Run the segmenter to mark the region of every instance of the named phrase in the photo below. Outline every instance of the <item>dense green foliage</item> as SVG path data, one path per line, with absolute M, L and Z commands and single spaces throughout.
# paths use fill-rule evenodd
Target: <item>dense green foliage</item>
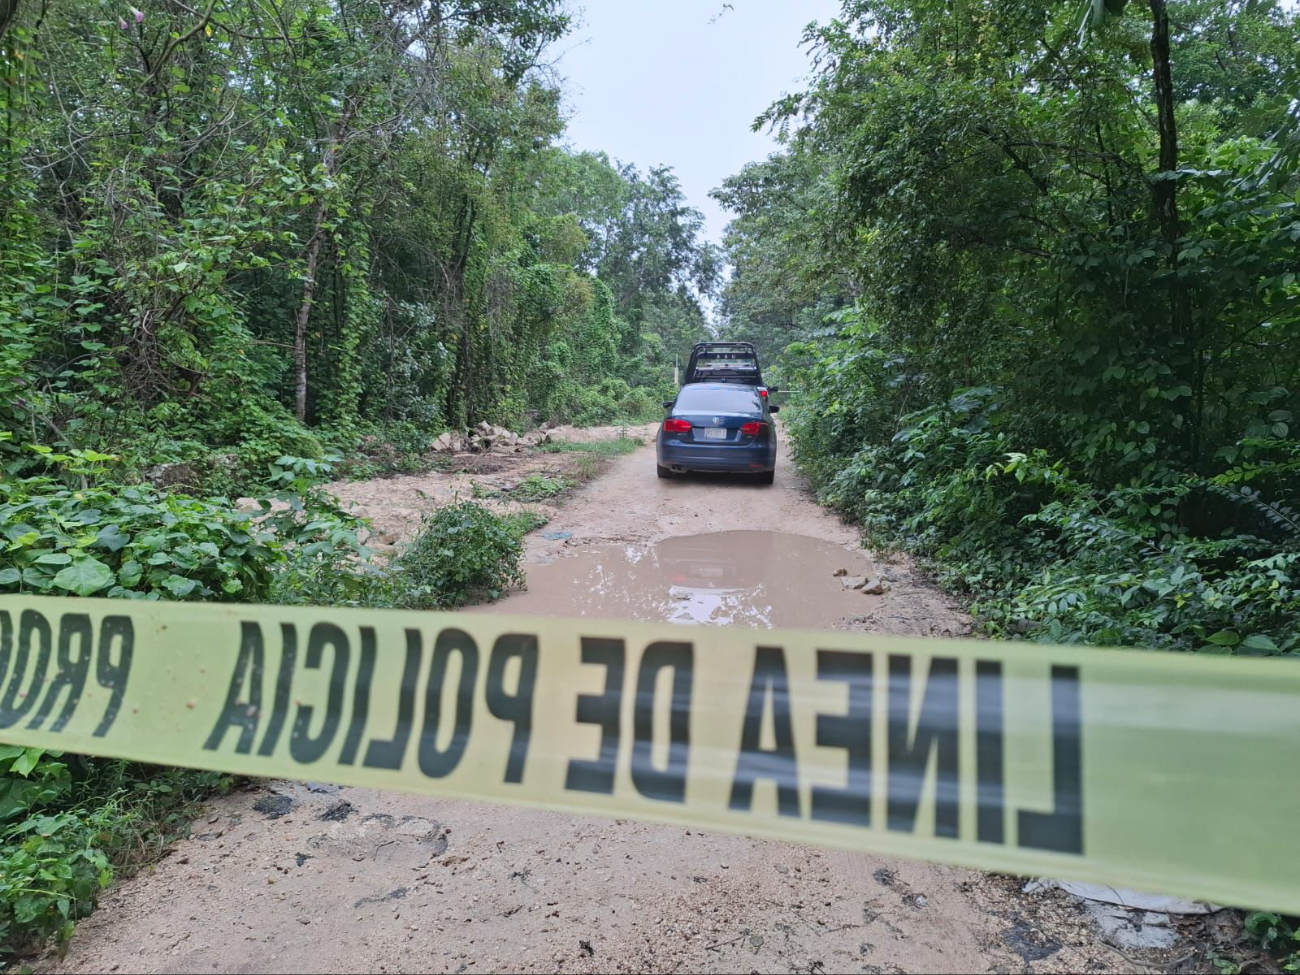
M 786 133 L 785 151 L 732 177 L 718 194 L 737 213 L 726 242 L 736 270 L 722 297 L 732 331 L 758 327 L 771 346 L 789 346 L 781 364 L 803 395 L 792 425 L 798 457 L 826 500 L 863 522 L 873 537 L 929 556 L 950 585 L 968 593 L 990 632 L 1050 640 L 1271 654 L 1300 652 L 1300 448 L 1293 415 L 1300 378 L 1300 108 L 1292 101 L 1300 76 L 1300 21 L 1277 2 L 1030 3 L 1013 0 L 847 0 L 840 20 L 809 31 L 816 72 L 811 88 L 776 104 L 764 119 Z
M 318 486 L 334 472 L 365 476 L 426 466 L 428 444 L 441 430 L 486 420 L 518 426 L 548 420 L 582 424 L 653 416 L 671 378 L 673 357 L 705 329 L 699 298 L 714 286 L 718 262 L 670 169 L 639 170 L 562 148 L 561 94 L 544 56 L 570 24 L 561 0 L 136 0 L 138 8 L 95 0 L 0 0 L 0 593 L 434 607 L 493 597 L 519 579 L 519 536 L 537 523 L 525 514 L 504 521 L 471 504 L 436 512 L 407 551 L 381 565 L 358 543 L 357 526 Z M 7 951 L 69 932 L 126 850 L 131 823 L 164 824 L 209 778 L 97 763 L 8 751 L 0 761 L 0 937 Z
M 325 444 L 351 449 L 367 431 L 425 441 L 448 425 L 552 419 L 582 423 L 644 416 L 661 397 L 675 354 L 705 327 L 697 297 L 715 282 L 716 260 L 670 169 L 637 170 L 562 149 L 561 91 L 536 64 L 569 24 L 558 0 L 413 2 L 288 0 L 184 5 L 165 0 L 144 3 L 129 22 L 104 0 L 72 0 L 58 4 L 18 3 L 0 44 L 0 177 L 0 429 L 13 433 L 7 460 L 33 462 L 25 441 L 116 453 L 134 470 L 165 462 L 207 465 L 188 485 L 224 490 L 256 481 L 275 456 L 319 456 Z
M 560 0 L 141 0 L 139 10 L 98 0 L 0 0 L 0 593 L 441 608 L 493 597 L 520 581 L 521 536 L 541 519 L 527 510 L 503 519 L 468 501 L 432 512 L 411 545 L 380 563 L 358 542 L 358 525 L 319 486 L 338 471 L 362 477 L 420 467 L 437 432 L 476 423 L 604 423 L 658 416 L 676 358 L 710 331 L 700 302 L 719 286 L 720 333 L 758 343 L 772 380 L 796 389 L 790 420 L 797 458 L 822 495 L 879 540 L 922 554 L 995 635 L 1208 652 L 1300 654 L 1300 257 L 1300 14 L 1279 0 L 845 0 L 841 17 L 807 32 L 814 79 L 758 120 L 783 134 L 783 150 L 729 178 L 715 195 L 736 214 L 719 254 L 669 168 L 640 169 L 563 148 L 562 94 L 544 60 L 570 23 Z M 180 828 L 187 805 L 221 778 L 0 747 L 0 943 L 6 953 L 69 934 L 118 865 Z M 533 475 L 508 493 L 511 500 L 550 500 L 592 474 L 600 458 L 582 455 L 562 478 Z M 1297 928 L 1286 918 L 1256 913 L 1250 923 L 1270 951 L 1293 951 Z M 546 448 L 614 454 L 636 446 L 626 439 Z
M 767 370 L 765 376 L 771 383 L 789 360 L 779 355 L 792 339 L 818 332 L 826 316 L 849 306 L 856 291 L 852 279 L 820 243 L 832 198 L 830 183 L 823 177 L 826 161 L 811 151 L 781 153 L 749 166 L 726 181 L 713 195 L 737 216 L 727 227 L 724 242 L 732 270 L 718 303 L 722 337 L 755 343 Z
M 0 797 L 0 943 L 6 951 L 22 950 L 43 937 L 54 937 L 64 946 L 78 920 L 92 911 L 97 892 L 112 880 L 115 865 L 133 865 L 159 855 L 167 841 L 186 832 L 197 801 L 228 785 L 228 778 L 215 773 L 160 768 L 115 761 L 89 762 L 16 746 L 0 745 L 0 782 L 6 791 Z M 19 819 L 19 810 L 33 810 Z
M 314 480 L 330 472 L 329 464 L 284 457 L 270 467 L 283 490 L 272 490 L 255 505 L 237 510 L 225 499 L 198 499 L 141 485 L 111 485 L 102 466 L 111 457 L 82 451 L 80 459 L 42 451 L 48 462 L 61 465 L 64 473 L 90 470 L 96 483 L 73 487 L 48 474 L 0 481 L 0 530 L 8 544 L 0 554 L 0 592 L 25 592 L 55 595 L 104 596 L 115 598 L 269 601 L 283 576 L 322 568 L 337 572 L 342 561 L 363 553 L 356 535 L 357 523 L 314 486 Z

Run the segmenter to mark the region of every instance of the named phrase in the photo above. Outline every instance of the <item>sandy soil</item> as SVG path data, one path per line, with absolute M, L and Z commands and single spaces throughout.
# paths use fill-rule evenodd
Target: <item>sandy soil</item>
M 1172 954 L 1121 952 L 1103 941 L 1077 901 L 1058 890 L 1022 894 L 1020 881 L 959 869 L 662 827 L 314 784 L 266 783 L 215 801 L 165 860 L 107 893 L 98 912 L 80 926 L 65 960 L 45 959 L 38 970 L 53 972 L 624 972 L 1063 972 L 1164 970 Z M 813 566 L 800 571 L 802 589 L 781 573 L 782 558 L 742 560 L 767 595 L 746 602 L 736 619 L 754 621 L 752 606 L 765 605 L 777 622 L 791 600 L 826 599 L 826 628 L 953 636 L 970 628 L 957 607 L 931 587 L 905 561 L 869 562 L 852 529 L 816 505 L 787 466 L 770 488 L 724 479 L 655 479 L 652 446 L 614 460 L 608 471 L 550 510 L 552 522 L 526 540 L 530 575 L 576 573 L 581 565 L 653 559 L 654 566 L 683 564 L 679 546 L 654 550 L 655 543 L 706 532 L 771 530 L 802 537 Z M 518 454 L 491 461 L 492 471 L 447 472 L 338 486 L 338 493 L 373 517 L 389 543 L 409 532 L 427 506 L 468 494 L 475 478 L 506 478 L 568 462 L 569 455 Z M 881 596 L 845 591 L 835 571 L 841 568 L 882 575 L 890 586 Z M 710 586 L 732 568 L 686 559 L 703 578 L 685 578 L 710 613 Z M 529 600 L 523 593 L 485 610 L 512 611 Z
M 549 517 L 555 513 L 558 505 L 545 503 L 521 505 L 508 499 L 508 492 L 529 475 L 580 477 L 586 467 L 600 459 L 585 453 L 550 453 L 524 449 L 506 452 L 462 453 L 437 456 L 437 466 L 426 473 L 360 481 L 340 481 L 328 486 L 332 493 L 348 508 L 369 519 L 373 530 L 365 541 L 381 553 L 408 538 L 419 526 L 421 516 L 432 508 L 458 500 L 475 500 L 501 513 L 527 507 Z M 558 427 L 549 431 L 553 441 L 589 442 L 628 436 L 648 441 L 656 429 L 655 423 L 628 426 L 580 428 Z

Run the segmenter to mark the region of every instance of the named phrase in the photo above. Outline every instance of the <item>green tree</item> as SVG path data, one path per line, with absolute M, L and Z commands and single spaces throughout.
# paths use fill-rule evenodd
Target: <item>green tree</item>
M 1263 631 L 1257 647 L 1289 645 L 1295 620 L 1296 456 L 1291 405 L 1300 371 L 1300 294 L 1296 286 L 1297 109 L 1292 102 L 1300 22 L 1278 3 L 1053 3 L 903 0 L 848 0 L 839 19 L 809 32 L 816 73 L 810 89 L 780 101 L 760 120 L 785 132 L 786 152 L 729 180 L 718 195 L 737 212 L 727 240 L 738 270 L 723 300 L 729 329 L 745 328 L 754 313 L 783 309 L 779 330 L 803 339 L 786 359 L 809 396 L 795 423 L 797 454 L 827 495 L 879 531 L 931 555 L 980 600 L 994 626 L 1016 621 L 1047 637 L 1199 647 L 1215 632 Z M 845 301 L 820 330 L 797 319 L 824 294 Z M 1276 582 L 1275 595 L 1239 601 L 1224 594 L 1265 591 Z

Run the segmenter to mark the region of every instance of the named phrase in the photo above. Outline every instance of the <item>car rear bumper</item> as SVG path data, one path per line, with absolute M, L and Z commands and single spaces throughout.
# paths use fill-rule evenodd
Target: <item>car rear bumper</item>
M 657 445 L 657 457 L 659 465 L 677 470 L 720 472 L 763 472 L 775 469 L 776 452 L 775 444 L 762 442 L 744 445 L 687 444 L 679 441 L 661 439 Z

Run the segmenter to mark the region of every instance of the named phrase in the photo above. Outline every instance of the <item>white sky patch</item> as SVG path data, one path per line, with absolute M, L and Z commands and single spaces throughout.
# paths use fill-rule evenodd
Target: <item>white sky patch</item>
M 634 163 L 643 170 L 658 163 L 674 167 L 690 204 L 705 213 L 707 238 L 717 243 L 729 217 L 707 194 L 747 162 L 762 159 L 778 146 L 772 135 L 749 131 L 754 118 L 784 93 L 801 89 L 810 69 L 807 53 L 799 47 L 804 27 L 811 21 L 825 22 L 838 14 L 838 0 L 620 0 L 586 0 L 575 5 L 580 22 L 576 30 L 560 42 L 557 69 L 567 79 L 566 94 L 571 117 L 568 138 L 573 149 L 607 152 L 612 159 Z

